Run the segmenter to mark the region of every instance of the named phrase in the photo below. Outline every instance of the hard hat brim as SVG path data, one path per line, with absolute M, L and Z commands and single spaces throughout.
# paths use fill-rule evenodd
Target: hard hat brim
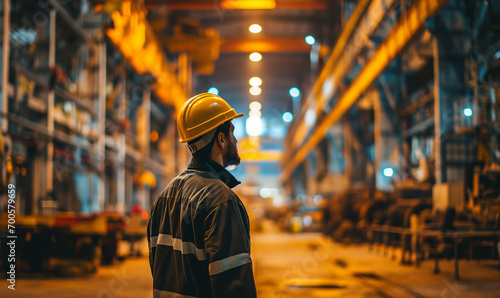
M 239 113 L 229 117 L 222 119 L 219 123 L 215 125 L 215 128 L 211 128 L 197 134 L 189 138 L 184 139 L 180 138 L 179 141 L 181 143 L 185 143 L 195 139 L 205 134 L 219 126 L 228 121 L 232 121 L 231 120 L 243 117 L 244 115 L 243 113 Z

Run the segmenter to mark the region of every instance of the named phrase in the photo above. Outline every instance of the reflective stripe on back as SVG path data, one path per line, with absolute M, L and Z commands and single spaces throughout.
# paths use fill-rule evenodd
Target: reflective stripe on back
M 197 298 L 193 296 L 183 295 L 173 292 L 165 291 L 154 289 L 153 292 L 153 297 L 156 298 Z
M 202 261 L 207 260 L 204 249 L 200 249 L 196 247 L 196 245 L 192 242 L 183 242 L 182 239 L 174 238 L 170 235 L 166 234 L 159 234 L 158 236 L 150 237 L 151 247 L 155 247 L 159 245 L 170 246 L 175 250 L 179 251 L 183 254 L 191 254 L 195 255 L 198 260 Z

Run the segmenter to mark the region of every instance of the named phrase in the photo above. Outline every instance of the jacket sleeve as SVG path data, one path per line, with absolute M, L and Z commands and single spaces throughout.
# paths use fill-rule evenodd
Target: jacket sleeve
M 209 271 L 211 280 L 213 297 L 256 297 L 256 291 L 252 268 L 252 262 L 250 256 L 250 243 L 248 221 L 245 208 L 236 199 L 232 198 L 213 209 L 207 216 L 204 223 L 205 227 L 204 239 L 205 241 L 205 251 L 210 260 Z

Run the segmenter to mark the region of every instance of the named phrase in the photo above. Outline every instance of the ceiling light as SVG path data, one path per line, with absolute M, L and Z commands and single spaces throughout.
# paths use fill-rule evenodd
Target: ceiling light
M 219 93 L 218 89 L 214 87 L 212 87 L 208 89 L 208 93 L 212 93 L 213 94 L 218 95 Z
M 249 84 L 252 86 L 257 87 L 261 85 L 262 84 L 262 80 L 258 77 L 253 77 L 249 80 Z
M 271 192 L 269 188 L 261 188 L 259 192 L 259 193 L 262 199 L 263 198 L 267 198 L 271 196 Z
M 62 107 L 63 112 L 67 114 L 71 113 L 73 110 L 73 102 L 66 101 L 66 103 L 65 101 Z
M 257 62 L 261 60 L 262 59 L 262 55 L 261 54 L 257 52 L 254 52 L 250 54 L 249 59 L 254 62 Z
M 291 122 L 293 120 L 293 116 L 290 112 L 286 112 L 282 115 L 283 121 L 285 121 L 287 123 Z
M 315 43 L 315 38 L 313 36 L 309 35 L 305 37 L 305 39 L 306 43 L 310 45 L 314 45 Z
M 257 96 L 257 95 L 261 94 L 262 91 L 260 87 L 254 86 L 252 87 L 251 87 L 249 91 L 251 95 Z
M 294 87 L 290 89 L 289 92 L 290 96 L 295 97 L 293 98 L 298 97 L 300 96 L 300 90 L 298 88 Z
M 246 120 L 246 131 L 249 136 L 259 136 L 262 132 L 262 121 L 260 117 L 248 117 Z
M 468 117 L 472 116 L 473 112 L 472 109 L 469 108 L 465 108 L 463 111 L 464 115 L 467 117 Z
M 249 116 L 252 117 L 261 117 L 261 111 L 259 110 L 252 110 L 249 112 Z
M 260 33 L 262 31 L 262 27 L 260 25 L 256 24 L 253 24 L 249 27 L 249 31 L 252 33 L 257 34 L 255 33 Z
M 392 177 L 394 173 L 394 170 L 392 168 L 388 167 L 389 168 L 384 168 L 383 171 L 384 176 L 388 177 Z
M 256 101 L 254 101 L 250 103 L 249 107 L 251 111 L 259 111 L 261 108 L 262 107 L 260 103 Z

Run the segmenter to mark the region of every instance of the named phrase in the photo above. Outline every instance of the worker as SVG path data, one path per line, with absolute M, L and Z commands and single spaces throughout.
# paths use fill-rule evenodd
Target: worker
M 192 154 L 192 159 L 186 170 L 172 180 L 160 194 L 153 205 L 147 231 L 148 237 L 150 266 L 153 277 L 153 297 L 257 297 L 250 254 L 249 220 L 246 210 L 238 196 L 230 189 L 241 183 L 224 168 L 229 165 L 239 165 L 240 159 L 236 145 L 237 141 L 233 134 L 234 128 L 231 120 L 241 117 L 221 96 L 208 93 L 202 93 L 191 98 L 183 105 L 178 114 L 177 125 L 181 143 L 188 143 L 188 147 Z

